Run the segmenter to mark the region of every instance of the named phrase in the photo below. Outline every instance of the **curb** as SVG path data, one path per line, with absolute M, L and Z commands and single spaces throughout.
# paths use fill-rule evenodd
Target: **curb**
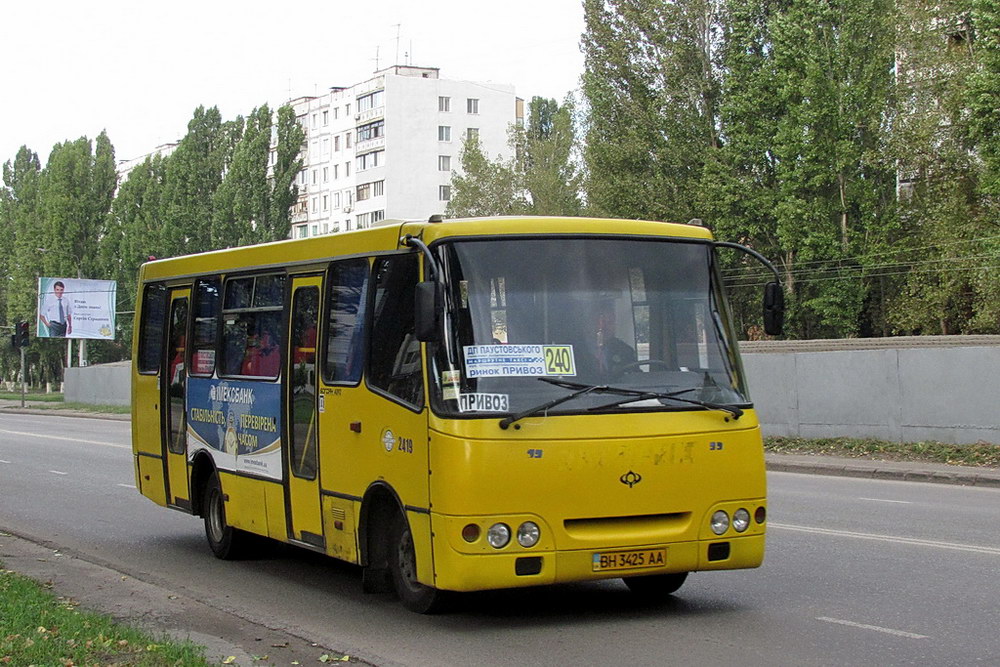
M 0 414 L 20 414 L 50 416 L 69 417 L 123 421 L 130 421 L 132 417 L 128 414 L 106 413 L 102 413 L 66 410 L 57 408 L 49 409 L 40 409 L 27 407 L 23 408 L 17 407 L 0 407 Z
M 875 479 L 933 483 L 992 488 L 1000 488 L 1000 472 L 990 469 L 990 472 L 982 473 L 973 472 L 966 468 L 953 472 L 940 470 L 901 469 L 892 467 L 891 463 L 874 462 L 869 465 L 844 464 L 819 461 L 806 463 L 799 462 L 779 461 L 768 459 L 766 465 L 768 471 L 797 473 Z

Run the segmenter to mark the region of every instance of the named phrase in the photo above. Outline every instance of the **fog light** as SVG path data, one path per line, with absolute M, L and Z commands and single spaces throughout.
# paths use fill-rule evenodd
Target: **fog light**
M 517 536 L 518 543 L 523 547 L 529 548 L 534 546 L 539 541 L 540 535 L 540 528 L 533 522 L 529 521 L 521 524 L 518 529 Z
M 511 529 L 506 524 L 498 523 L 491 526 L 487 532 L 487 540 L 490 545 L 497 549 L 503 548 L 509 543 L 511 536 Z
M 480 535 L 480 527 L 476 524 L 467 524 L 462 530 L 462 538 L 469 543 L 473 543 L 479 539 Z
M 711 528 L 714 533 L 718 535 L 722 535 L 727 531 L 730 522 L 728 514 L 725 511 L 719 510 L 712 515 L 711 522 Z
M 755 521 L 759 524 L 764 523 L 766 518 L 766 510 L 764 506 L 759 506 L 755 511 Z
M 750 514 L 746 509 L 741 508 L 734 512 L 732 523 L 734 530 L 739 533 L 746 531 L 750 523 Z

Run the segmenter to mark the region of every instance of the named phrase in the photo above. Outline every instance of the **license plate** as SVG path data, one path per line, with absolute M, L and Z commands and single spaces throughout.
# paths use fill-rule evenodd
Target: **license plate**
M 626 570 L 660 567 L 666 565 L 666 549 L 644 549 L 614 552 L 594 553 L 592 559 L 592 570 L 596 572 L 603 571 Z

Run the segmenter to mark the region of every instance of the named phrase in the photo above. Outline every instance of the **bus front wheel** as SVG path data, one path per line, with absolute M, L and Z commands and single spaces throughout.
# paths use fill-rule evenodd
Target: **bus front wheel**
M 226 521 L 224 499 L 218 474 L 214 471 L 206 483 L 203 501 L 205 530 L 208 543 L 216 557 L 225 560 L 230 560 L 242 557 L 245 553 L 248 534 L 229 525 Z
M 420 583 L 417 578 L 415 551 L 411 532 L 407 521 L 401 516 L 397 516 L 392 526 L 389 559 L 389 568 L 396 593 L 405 608 L 416 613 L 430 614 L 442 611 L 446 593 L 437 589 Z
M 628 577 L 622 578 L 625 584 L 633 594 L 647 600 L 658 600 L 674 593 L 682 586 L 688 576 L 688 572 L 681 572 L 644 576 Z

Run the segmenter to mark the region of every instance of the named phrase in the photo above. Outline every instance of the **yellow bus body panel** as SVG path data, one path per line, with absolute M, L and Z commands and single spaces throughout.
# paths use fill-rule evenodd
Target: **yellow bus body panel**
M 758 567 L 764 554 L 764 525 L 754 523 L 743 533 L 712 534 L 709 519 L 716 510 L 746 509 L 751 515 L 766 502 L 766 482 L 761 438 L 755 414 L 749 410 L 740 420 L 725 420 L 725 413 L 712 411 L 666 413 L 535 417 L 522 420 L 520 430 L 499 428 L 499 419 L 432 421 L 431 468 L 436 586 L 452 590 L 472 590 L 665 572 Z M 664 547 L 668 555 L 664 567 L 633 572 L 595 572 L 591 566 L 594 553 Z M 521 548 L 514 539 L 500 551 L 488 545 L 483 536 L 492 523 L 504 522 L 514 531 L 528 519 L 539 525 L 542 537 L 535 547 Z M 516 576 L 516 559 L 541 555 L 543 566 L 538 575 Z M 707 560 L 707 544 L 729 541 L 730 557 L 719 561 Z M 481 537 L 471 545 L 461 537 L 462 528 L 470 522 L 480 526 Z

